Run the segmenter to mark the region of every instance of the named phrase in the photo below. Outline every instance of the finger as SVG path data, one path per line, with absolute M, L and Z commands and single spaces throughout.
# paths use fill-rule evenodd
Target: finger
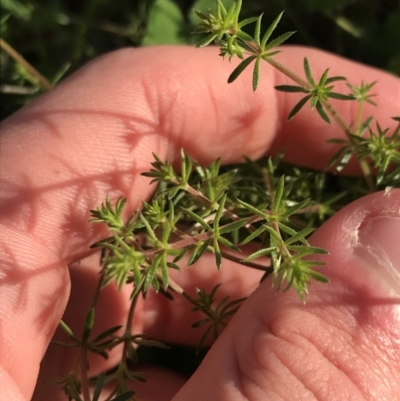
M 267 84 L 263 90 L 253 94 L 245 78 L 231 86 L 224 84 L 232 67 L 216 57 L 216 49 L 166 48 L 121 51 L 107 55 L 88 65 L 54 90 L 22 110 L 2 125 L 1 147 L 2 153 L 0 212 L 2 243 L 2 273 L 9 287 L 0 296 L 5 313 L 14 313 L 15 320 L 4 319 L 2 337 L 11 353 L 3 362 L 3 369 L 9 373 L 29 399 L 41 355 L 65 306 L 69 285 L 66 264 L 87 255 L 89 245 L 105 235 L 103 228 L 88 225 L 89 210 L 98 206 L 108 192 L 112 197 L 123 195 L 128 197 L 130 211 L 153 190 L 139 173 L 148 169 L 152 151 L 173 160 L 182 146 L 204 164 L 219 156 L 226 162 L 238 161 L 243 153 L 253 157 L 264 154 L 281 130 L 284 105 L 271 87 L 279 81 L 269 67 L 263 69 L 263 78 Z M 381 80 L 380 90 L 392 94 L 386 97 L 382 108 L 390 115 L 398 105 L 398 83 L 394 78 L 376 70 L 360 67 L 357 74 Z M 351 80 L 355 75 L 355 67 L 349 62 L 310 50 L 310 62 L 323 57 L 328 64 L 347 69 Z M 302 149 L 326 150 L 325 142 L 303 131 L 305 145 Z M 38 345 L 27 352 L 19 347 L 16 339 L 22 331 L 27 344 L 33 341 Z M 28 360 L 33 373 L 22 376 L 20 367 L 26 365 Z M 29 303 L 18 309 L 19 299 L 30 299 Z M 328 129 L 332 136 L 341 135 L 334 126 Z M 308 114 L 304 113 L 301 121 L 306 121 Z M 288 59 L 293 50 L 287 50 Z
M 229 85 L 225 82 L 233 66 L 217 57 L 215 49 L 199 49 L 175 47 L 162 47 L 120 51 L 107 55 L 89 64 L 54 90 L 27 107 L 4 124 L 2 131 L 2 189 L 1 218 L 4 223 L 27 231 L 64 255 L 69 263 L 87 253 L 88 246 L 99 236 L 99 230 L 87 224 L 90 209 L 96 208 L 104 199 L 104 193 L 128 196 L 132 208 L 151 193 L 148 180 L 138 174 L 148 169 L 153 152 L 163 158 L 176 159 L 182 147 L 202 163 L 208 163 L 220 156 L 225 163 L 241 160 L 243 154 L 256 158 L 264 154 L 273 145 L 274 150 L 283 145 L 288 155 L 288 160 L 315 167 L 323 167 L 334 149 L 325 139 L 343 135 L 336 125 L 329 126 L 306 110 L 290 123 L 285 123 L 286 116 L 298 99 L 278 93 L 273 88 L 276 84 L 287 83 L 287 79 L 276 73 L 267 65 L 263 66 L 260 90 L 254 94 L 249 84 L 251 71 L 245 72 L 242 78 Z M 400 84 L 397 78 L 381 71 L 357 64 L 330 54 L 310 49 L 289 48 L 281 54 L 281 60 L 294 67 L 295 71 L 302 75 L 302 55 L 306 51 L 317 77 L 327 65 L 334 75 L 345 72 L 351 82 L 358 82 L 361 75 L 366 81 L 377 80 L 376 92 L 382 94 L 380 108 L 375 110 L 366 107 L 366 113 L 378 116 L 382 126 L 389 125 L 388 117 L 397 114 L 400 106 Z M 338 111 L 346 116 L 354 107 L 355 102 L 339 102 Z
M 400 392 L 400 317 L 398 312 L 400 303 L 400 256 L 398 242 L 400 235 L 400 190 L 387 193 L 377 193 L 361 199 L 343 209 L 317 231 L 310 239 L 311 244 L 327 248 L 331 254 L 322 256 L 326 263 L 324 271 L 332 282 L 328 285 L 312 283 L 306 305 L 301 303 L 294 291 L 283 293 L 270 290 L 271 282 L 264 282 L 242 307 L 207 355 L 201 366 L 172 401 L 211 399 L 217 401 L 254 400 L 326 400 L 347 399 L 356 400 L 397 399 Z

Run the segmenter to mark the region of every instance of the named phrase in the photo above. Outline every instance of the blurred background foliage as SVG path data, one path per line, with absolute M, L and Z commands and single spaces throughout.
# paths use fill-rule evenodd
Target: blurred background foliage
M 191 34 L 197 21 L 193 9 L 204 10 L 215 8 L 214 0 L 1 0 L 1 11 L 0 26 L 1 38 L 9 44 L 53 84 L 67 76 L 89 60 L 99 55 L 122 47 L 161 44 L 193 44 L 199 39 Z M 276 34 L 295 29 L 298 33 L 289 40 L 290 44 L 302 44 L 321 48 L 392 72 L 400 76 L 400 0 L 244 0 L 242 17 L 256 16 L 264 12 L 264 24 L 268 24 L 284 9 L 284 16 Z M 0 55 L 1 102 L 0 119 L 4 118 L 39 94 L 42 90 L 39 81 L 17 63 L 2 49 Z M 233 0 L 223 0 L 226 6 Z

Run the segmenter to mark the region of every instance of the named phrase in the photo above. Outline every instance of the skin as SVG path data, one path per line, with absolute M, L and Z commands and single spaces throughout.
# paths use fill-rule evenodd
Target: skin
M 303 166 L 322 169 L 336 149 L 325 140 L 343 135 L 335 124 L 328 126 L 314 113 L 305 108 L 291 123 L 284 120 L 299 97 L 277 92 L 272 87 L 291 83 L 267 65 L 262 66 L 260 88 L 253 94 L 251 87 L 251 72 L 246 72 L 232 85 L 225 83 L 234 66 L 218 57 L 216 49 L 196 49 L 181 46 L 122 50 L 100 57 L 2 123 L 0 139 L 1 159 L 0 184 L 0 399 L 27 400 L 64 400 L 53 381 L 71 369 L 75 353 L 49 344 L 61 317 L 79 334 L 98 279 L 97 255 L 90 256 L 89 246 L 106 235 L 104 226 L 88 224 L 89 210 L 98 207 L 108 193 L 113 200 L 122 195 L 128 197 L 127 214 L 149 198 L 154 188 L 140 173 L 149 169 L 153 152 L 176 163 L 181 148 L 205 165 L 220 156 L 223 163 L 239 162 L 243 154 L 256 158 L 286 148 L 286 160 Z M 322 269 L 331 281 L 330 286 L 312 283 L 306 306 L 301 303 L 294 291 L 282 293 L 270 289 L 271 283 L 266 281 L 256 289 L 260 274 L 225 260 L 220 274 L 208 257 L 173 277 L 185 288 L 212 288 L 217 282 L 224 282 L 220 296 L 242 297 L 251 294 L 190 380 L 158 368 L 147 375 L 149 385 L 134 386 L 145 401 L 174 400 L 256 401 L 263 400 L 396 400 L 400 393 L 400 273 L 389 268 L 400 261 L 398 242 L 400 235 L 400 190 L 393 190 L 367 196 L 344 208 L 311 236 L 310 244 L 329 249 L 330 254 L 321 257 L 327 265 Z M 302 59 L 306 54 L 316 78 L 329 66 L 331 75 L 344 75 L 353 83 L 379 81 L 375 88 L 379 109 L 366 106 L 366 114 L 375 116 L 383 127 L 394 128 L 394 122 L 388 117 L 400 114 L 400 84 L 398 79 L 384 72 L 313 49 L 285 46 L 278 59 L 302 76 Z M 190 323 L 198 319 L 184 300 L 171 302 L 151 294 L 137 305 L 132 332 L 148 334 L 162 341 L 195 345 L 201 333 L 190 328 Z M 129 290 L 119 293 L 111 284 L 100 299 L 94 334 L 110 326 L 124 323 L 128 307 Z M 97 358 L 90 359 L 91 375 L 111 366 L 118 360 L 120 350 L 115 350 L 107 361 Z M 354 116 L 355 102 L 333 102 L 347 122 Z M 352 164 L 345 173 L 358 174 L 357 164 Z M 55 339 L 66 339 L 57 329 Z M 337 88 L 348 92 L 339 82 Z

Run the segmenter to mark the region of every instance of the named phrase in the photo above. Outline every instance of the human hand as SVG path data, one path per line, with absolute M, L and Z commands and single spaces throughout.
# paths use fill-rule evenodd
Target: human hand
M 89 246 L 106 235 L 102 227 L 88 224 L 89 210 L 98 207 L 108 192 L 112 199 L 122 195 L 128 198 L 128 211 L 134 210 L 154 189 L 140 173 L 148 170 L 153 152 L 163 159 L 177 160 L 181 148 L 205 165 L 219 157 L 226 163 L 239 162 L 243 154 L 256 158 L 285 148 L 286 161 L 315 168 L 324 168 L 332 153 L 326 139 L 343 135 L 334 125 L 328 126 L 310 111 L 302 110 L 291 123 L 284 120 L 297 99 L 272 89 L 276 85 L 289 83 L 266 66 L 262 67 L 262 86 L 253 94 L 248 71 L 232 85 L 225 84 L 233 66 L 216 57 L 216 50 L 173 47 L 122 50 L 102 57 L 90 63 L 57 87 L 3 122 L 0 138 L 1 162 L 0 224 L 0 400 L 27 400 L 31 398 L 38 376 L 40 362 L 45 352 L 34 400 L 64 400 L 53 380 L 71 370 L 74 352 L 48 344 L 66 307 L 65 320 L 78 333 L 90 304 L 97 278 L 98 265 L 91 259 L 76 263 L 90 254 Z M 212 348 L 196 373 L 187 381 L 173 373 L 158 369 L 148 372 L 148 384 L 136 388 L 146 401 L 172 399 L 176 401 L 293 400 L 400 400 L 400 190 L 369 195 L 346 207 L 312 235 L 310 244 L 328 249 L 323 272 L 331 281 L 329 286 L 313 283 L 305 307 L 292 290 L 286 293 L 271 290 L 267 280 L 251 295 Z M 389 117 L 399 114 L 400 106 L 400 84 L 398 79 L 383 72 L 312 49 L 286 47 L 280 57 L 301 74 L 301 60 L 306 52 L 317 77 L 328 65 L 333 75 L 345 74 L 351 82 L 378 80 L 379 109 L 367 109 L 386 127 L 394 127 Z M 132 331 L 148 334 L 162 341 L 195 345 L 200 334 L 191 329 L 190 305 L 178 300 L 172 302 L 150 295 L 137 305 Z M 249 294 L 258 286 L 259 274 L 226 261 L 219 274 L 210 260 L 203 259 L 175 278 L 185 288 L 210 287 L 224 281 L 223 294 L 238 298 Z M 129 294 L 108 286 L 101 298 L 96 318 L 95 332 L 123 322 L 127 311 Z M 112 366 L 119 356 L 113 352 L 107 362 L 96 357 L 91 360 L 91 374 Z M 344 116 L 354 115 L 353 102 L 343 102 L 338 106 Z

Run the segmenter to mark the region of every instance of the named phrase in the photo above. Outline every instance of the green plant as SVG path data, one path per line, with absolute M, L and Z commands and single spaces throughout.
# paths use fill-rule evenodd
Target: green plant
M 92 222 L 107 224 L 110 231 L 109 237 L 93 245 L 101 249 L 101 277 L 99 290 L 114 280 L 120 288 L 125 285 L 132 285 L 132 305 L 124 334 L 120 337 L 115 334 L 119 327 L 113 328 L 90 341 L 90 329 L 94 316 L 94 309 L 90 310 L 82 341 L 69 334 L 73 343 L 85 352 L 96 352 L 103 355 L 116 344 L 123 343 L 125 352 L 118 369 L 111 376 L 101 376 L 97 384 L 116 380 L 115 390 L 109 398 L 127 396 L 125 380 L 141 379 L 127 369 L 126 360 L 136 357 L 133 344 L 162 345 L 128 332 L 138 296 L 152 290 L 171 298 L 173 294 L 185 297 L 193 304 L 193 310 L 204 312 L 204 318 L 196 323 L 193 327 L 206 327 L 198 347 L 203 345 L 207 335 L 217 336 L 226 323 L 226 319 L 235 313 L 243 299 L 231 301 L 225 297 L 218 305 L 215 299 L 219 284 L 209 293 L 197 288 L 197 298 L 193 298 L 169 277 L 169 269 L 179 270 L 178 261 L 188 256 L 188 265 L 194 264 L 206 252 L 214 254 L 216 268 L 220 269 L 224 258 L 264 272 L 263 278 L 272 275 L 275 286 L 286 290 L 293 287 L 305 303 L 308 283 L 312 279 L 327 282 L 326 277 L 314 268 L 322 264 L 312 256 L 327 251 L 308 245 L 307 236 L 330 216 L 346 204 L 366 193 L 382 188 L 400 186 L 400 117 L 394 117 L 399 124 L 390 135 L 369 117 L 364 120 L 363 107 L 365 102 L 373 103 L 371 91 L 374 83 L 357 86 L 347 82 L 350 93 L 343 94 L 335 91 L 334 83 L 347 80 L 341 76 L 328 77 L 328 68 L 319 79 L 314 79 L 308 60 L 304 58 L 304 80 L 274 58 L 279 51 L 277 47 L 294 33 L 289 32 L 271 40 L 273 32 L 282 17 L 282 13 L 274 20 L 261 38 L 260 31 L 262 17 L 239 20 L 241 1 L 226 9 L 221 1 L 217 0 L 217 12 L 196 12 L 201 20 L 197 32 L 208 34 L 198 45 L 203 46 L 215 41 L 220 48 L 220 55 L 227 58 L 239 57 L 242 61 L 228 78 L 228 83 L 236 80 L 244 70 L 253 64 L 253 90 L 259 86 L 259 72 L 262 61 L 268 63 L 293 80 L 296 85 L 277 86 L 276 90 L 305 94 L 288 115 L 291 120 L 308 103 L 328 125 L 334 119 L 346 134 L 346 139 L 332 140 L 341 146 L 328 164 L 339 172 L 353 157 L 360 165 L 364 178 L 341 178 L 328 172 L 318 173 L 282 163 L 282 156 L 254 161 L 247 158 L 245 164 L 221 168 L 219 159 L 207 167 L 202 166 L 182 151 L 180 171 L 176 171 L 169 162 L 160 160 L 155 154 L 151 170 L 143 174 L 159 185 L 150 202 L 145 202 L 126 222 L 120 217 L 126 200 L 120 198 L 114 206 L 107 198 L 102 206 L 92 212 Z M 91 400 L 84 373 L 73 372 L 74 380 L 70 378 L 64 382 L 64 388 L 72 398 L 79 399 L 81 386 L 84 401 Z M 331 103 L 330 99 L 359 102 L 355 125 L 343 120 Z M 340 182 L 341 193 L 335 192 L 326 184 L 329 176 Z M 249 255 L 237 256 L 239 251 L 251 242 L 255 250 Z M 253 37 L 241 29 L 255 22 Z M 260 257 L 269 257 L 269 263 Z
M 294 33 L 289 31 L 273 39 L 274 31 L 282 17 L 282 12 L 261 36 L 262 16 L 240 20 L 241 0 L 227 8 L 218 0 L 216 12 L 196 12 L 201 21 L 196 32 L 207 34 L 199 45 L 204 46 L 214 42 L 219 46 L 222 57 L 243 59 L 228 78 L 229 83 L 235 81 L 247 67 L 253 68 L 253 91 L 260 85 L 260 67 L 265 61 L 291 79 L 294 84 L 277 86 L 276 90 L 304 95 L 287 116 L 290 120 L 307 105 L 316 111 L 321 119 L 329 124 L 333 119 L 342 129 L 347 139 L 330 140 L 340 146 L 326 167 L 340 172 L 352 158 L 359 162 L 363 178 L 341 177 L 329 172 L 317 172 L 289 165 L 282 161 L 283 154 L 255 161 L 246 158 L 244 164 L 221 167 L 219 160 L 204 168 L 182 150 L 180 170 L 175 170 L 171 164 L 155 155 L 151 170 L 143 174 L 158 184 L 153 197 L 125 221 L 121 217 L 126 201 L 122 198 L 113 203 L 107 198 L 98 209 L 92 211 L 92 223 L 108 225 L 110 236 L 92 246 L 101 250 L 101 267 L 99 284 L 81 337 L 77 336 L 65 323 L 60 324 L 71 341 L 57 345 L 78 348 L 80 352 L 74 369 L 59 383 L 72 400 L 97 401 L 105 385 L 111 384 L 115 387 L 106 400 L 121 401 L 134 398 L 134 392 L 128 390 L 127 381 L 144 380 L 143 376 L 130 368 L 137 362 L 137 346 L 167 347 L 163 344 L 140 334 L 132 333 L 130 329 L 138 297 L 151 290 L 171 299 L 175 296 L 185 297 L 193 306 L 193 310 L 202 312 L 204 317 L 192 326 L 204 330 L 199 345 L 200 350 L 208 336 L 216 338 L 244 299 L 216 301 L 217 285 L 208 293 L 203 289 L 196 289 L 197 297 L 192 297 L 169 276 L 169 269 L 180 270 L 178 262 L 186 256 L 190 267 L 206 253 L 214 254 L 216 269 L 221 269 L 224 258 L 263 272 L 263 279 L 271 275 L 276 288 L 286 290 L 293 287 L 305 303 L 311 279 L 328 282 L 320 269 L 321 263 L 315 255 L 326 253 L 324 249 L 311 246 L 306 239 L 311 232 L 344 206 L 364 194 L 388 187 L 400 187 L 400 117 L 393 117 L 399 123 L 391 134 L 371 118 L 363 116 L 363 105 L 371 100 L 374 83 L 347 84 L 350 93 L 338 93 L 334 87 L 335 82 L 347 80 L 342 76 L 328 76 L 328 69 L 318 78 L 314 77 L 308 59 L 304 58 L 304 79 L 273 58 L 280 51 L 276 48 Z M 127 285 L 131 287 L 131 306 L 124 326 L 111 327 L 96 337 L 91 336 L 99 293 L 112 281 L 120 288 Z M 94 353 L 106 358 L 109 351 L 117 345 L 123 345 L 121 360 L 116 368 L 95 378 L 89 378 L 87 371 L 87 354 Z M 334 108 L 330 99 L 359 102 L 354 125 L 344 120 Z M 243 29 L 251 24 L 255 24 L 253 36 Z M 253 252 L 246 255 L 245 248 L 251 243 Z M 171 35 L 178 35 L 180 31 L 173 29 Z M 169 2 L 158 3 L 166 8 Z M 336 189 L 329 184 L 333 179 Z

